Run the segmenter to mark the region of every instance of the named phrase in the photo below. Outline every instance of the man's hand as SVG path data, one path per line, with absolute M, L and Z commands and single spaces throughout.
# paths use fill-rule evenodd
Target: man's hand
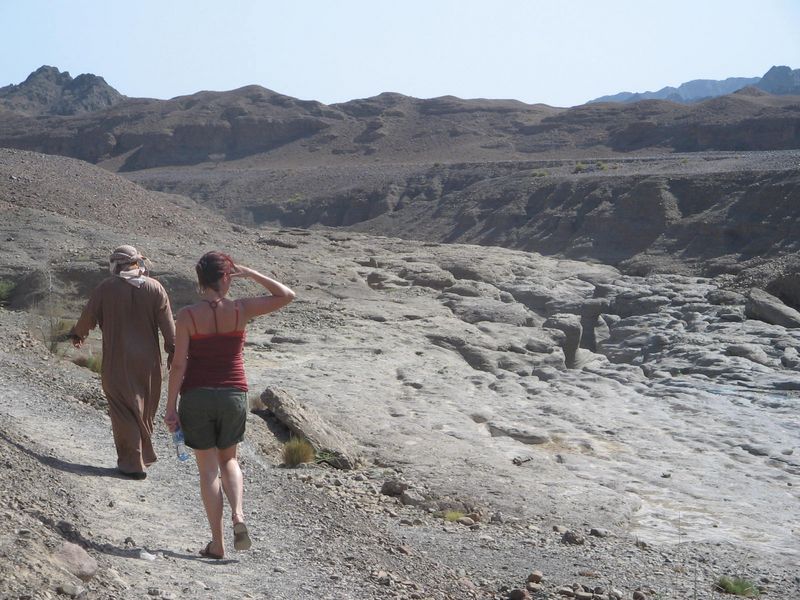
M 83 345 L 84 339 L 77 335 L 73 333 L 69 335 L 69 336 L 73 345 L 76 349 L 80 349 Z
M 171 352 L 167 354 L 167 369 L 171 371 L 171 367 L 173 360 L 174 356 L 174 352 Z

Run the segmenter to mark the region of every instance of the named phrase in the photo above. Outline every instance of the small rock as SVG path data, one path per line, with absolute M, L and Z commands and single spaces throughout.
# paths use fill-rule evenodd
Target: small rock
M 586 542 L 583 536 L 577 532 L 569 530 L 562 535 L 561 542 L 565 544 L 576 545 L 582 545 Z
M 491 523 L 504 523 L 505 519 L 503 514 L 499 511 L 492 514 L 490 520 Z
M 384 482 L 381 488 L 381 494 L 389 496 L 399 496 L 408 489 L 411 485 L 398 479 L 389 479 Z
M 69 542 L 64 542 L 58 550 L 53 554 L 53 559 L 71 573 L 83 581 L 89 581 L 95 576 L 98 570 L 98 565 L 95 559 L 90 556 L 84 549 L 76 544 Z
M 508 592 L 507 598 L 510 600 L 526 600 L 531 597 L 528 591 L 524 589 L 517 588 L 512 590 Z
M 470 518 L 466 516 L 459 518 L 457 521 L 459 524 L 467 526 L 471 526 L 475 524 L 475 522 Z
M 638 590 L 637 590 L 633 592 L 633 597 L 632 595 L 633 600 L 646 600 L 646 596 L 642 591 Z
M 419 506 L 425 503 L 426 499 L 420 494 L 412 490 L 404 490 L 400 496 L 400 500 L 402 504 L 406 505 L 415 506 Z
M 571 587 L 563 586 L 559 588 L 558 587 L 557 594 L 568 597 L 573 597 L 575 592 L 574 591 Z
M 142 549 L 142 550 L 139 551 L 139 558 L 143 560 L 151 561 L 155 561 L 156 560 L 156 556 Z
M 59 585 L 56 589 L 57 593 L 68 596 L 74 598 L 80 598 L 86 596 L 86 590 L 83 588 L 74 584 L 68 583 Z
M 579 591 L 575 592 L 574 597 L 577 600 L 592 600 L 593 596 L 595 595 L 591 592 L 581 591 Z
M 616 589 L 611 589 L 608 594 L 610 599 L 617 600 L 622 600 L 623 596 L 623 594 L 620 590 Z
M 543 573 L 540 571 L 536 570 L 536 571 L 531 572 L 527 578 L 527 582 L 538 583 L 536 584 L 540 583 L 543 579 Z
M 610 536 L 610 531 L 606 529 L 602 528 L 592 528 L 590 531 L 590 535 L 595 537 L 604 538 Z
M 130 586 L 127 581 L 124 580 L 119 573 L 119 572 L 112 568 L 106 570 L 107 577 L 117 586 L 124 590 L 128 590 Z

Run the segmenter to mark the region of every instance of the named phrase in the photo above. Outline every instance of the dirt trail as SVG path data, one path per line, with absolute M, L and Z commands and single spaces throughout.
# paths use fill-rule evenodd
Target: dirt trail
M 78 368 L 43 355 L 2 351 L 0 355 L 0 388 L 4 399 L 0 406 L 2 481 L 0 489 L 9 509 L 4 515 L 0 546 L 1 598 L 51 597 L 60 584 L 79 581 L 52 565 L 48 555 L 60 542 L 58 535 L 85 547 L 100 565 L 98 575 L 84 586 L 89 598 L 140 598 L 147 596 L 182 598 L 364 598 L 387 597 L 378 572 L 397 560 L 391 548 L 402 543 L 376 523 L 369 523 L 330 494 L 300 481 L 293 472 L 269 463 L 254 443 L 267 428 L 259 418 L 251 415 L 249 440 L 241 446 L 241 461 L 245 476 L 246 512 L 254 546 L 248 553 L 233 552 L 231 539 L 225 561 L 209 561 L 196 555 L 210 534 L 200 501 L 194 459 L 181 463 L 175 458 L 166 429 L 158 422 L 155 445 L 160 459 L 141 483 L 119 478 L 114 471 L 115 457 L 109 419 L 101 410 L 80 402 L 69 393 L 70 386 L 86 384 L 87 375 Z M 446 595 L 448 574 L 435 583 L 438 565 L 425 559 L 413 561 L 433 586 L 424 597 Z M 410 590 L 428 585 L 408 582 Z M 398 570 L 418 571 L 396 563 Z

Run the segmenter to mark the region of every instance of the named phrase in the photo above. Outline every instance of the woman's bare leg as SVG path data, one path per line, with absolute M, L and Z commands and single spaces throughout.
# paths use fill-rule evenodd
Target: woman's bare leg
M 200 483 L 201 495 L 211 530 L 212 540 L 209 550 L 220 555 L 224 554 L 223 521 L 223 500 L 219 477 L 219 464 L 218 453 L 223 452 L 213 448 L 206 450 L 195 450 L 195 455 L 200 477 Z
M 232 520 L 234 524 L 244 521 L 243 508 L 243 476 L 237 458 L 237 443 L 233 446 L 225 449 L 218 449 L 218 459 L 223 488 L 232 512 Z

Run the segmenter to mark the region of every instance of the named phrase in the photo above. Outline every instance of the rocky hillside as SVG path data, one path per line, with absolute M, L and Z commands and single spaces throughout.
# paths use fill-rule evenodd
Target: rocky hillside
M 34 72 L 23 82 L 17 85 L 10 85 L 0 88 L 0 107 L 12 112 L 31 117 L 46 115 L 73 115 L 97 111 L 113 106 L 126 98 L 105 82 L 104 78 L 89 74 L 82 74 L 73 79 L 68 72 L 60 72 L 56 67 L 42 66 Z
M 798 241 L 793 229 L 800 216 L 800 181 L 797 173 L 798 151 L 749 153 L 697 153 L 637 159 L 560 160 L 405 167 L 396 169 L 367 165 L 360 167 L 302 167 L 288 172 L 282 169 L 229 170 L 221 168 L 190 172 L 160 168 L 128 175 L 151 189 L 186 194 L 239 223 L 296 227 L 341 227 L 368 233 L 397 236 L 431 242 L 456 242 L 500 246 L 610 264 L 633 274 L 660 272 L 709 275 L 728 274 L 744 289 L 755 283 L 770 289 L 795 306 L 800 306 Z

